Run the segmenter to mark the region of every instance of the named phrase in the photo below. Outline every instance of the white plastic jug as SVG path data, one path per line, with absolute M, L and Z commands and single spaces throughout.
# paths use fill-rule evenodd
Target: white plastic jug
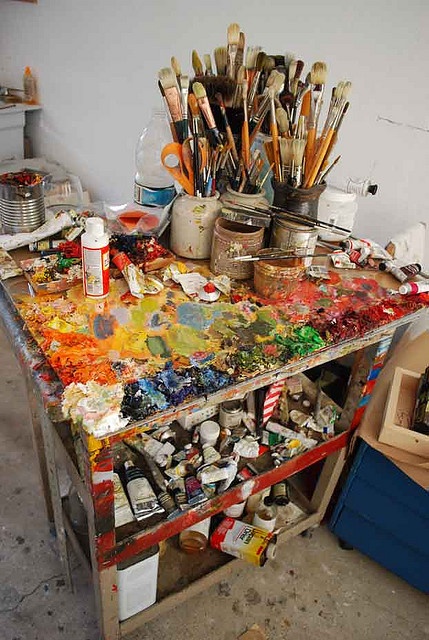
M 330 241 L 338 241 L 349 235 L 353 227 L 358 206 L 356 194 L 347 192 L 328 186 L 321 195 L 319 200 L 318 215 L 318 220 L 339 226 L 349 231 L 347 232 L 334 232 L 329 229 L 319 229 L 319 236 L 321 240 Z

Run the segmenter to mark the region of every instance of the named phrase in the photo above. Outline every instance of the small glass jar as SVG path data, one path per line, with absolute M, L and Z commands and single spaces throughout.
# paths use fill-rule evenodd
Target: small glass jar
M 243 404 L 241 400 L 231 400 L 221 403 L 219 410 L 219 424 L 224 428 L 233 428 L 240 425 L 243 417 Z

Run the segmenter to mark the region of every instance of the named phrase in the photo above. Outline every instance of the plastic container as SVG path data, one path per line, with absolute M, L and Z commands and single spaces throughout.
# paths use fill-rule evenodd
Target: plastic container
M 274 531 L 276 523 L 277 515 L 277 507 L 272 498 L 268 496 L 261 502 L 257 510 L 254 514 L 252 522 L 253 525 L 260 528 L 270 532 Z
M 171 143 L 171 134 L 164 111 L 154 109 L 149 122 L 143 131 L 138 141 L 135 154 L 136 170 L 134 185 L 134 201 L 138 204 L 165 207 L 172 201 L 176 194 L 171 176 L 161 163 L 161 152 L 164 146 Z
M 23 78 L 24 102 L 28 104 L 37 104 L 37 88 L 36 81 L 33 75 L 29 66 L 27 66 L 24 71 Z
M 179 536 L 179 545 L 182 550 L 188 553 L 198 553 L 204 551 L 207 547 L 209 538 L 209 534 L 211 518 L 208 518 L 182 531 Z
M 159 547 L 156 545 L 129 560 L 117 564 L 118 607 L 119 607 L 118 615 L 120 622 L 147 608 L 156 602 L 157 581 L 159 558 Z
M 358 207 L 357 197 L 355 193 L 350 193 L 328 186 L 319 199 L 318 216 L 318 220 L 339 226 L 352 231 Z M 338 241 L 343 237 L 347 237 L 351 233 L 343 232 L 336 232 L 334 233 L 327 229 L 319 229 L 319 238 L 326 241 Z
M 171 222 L 170 245 L 173 252 L 179 256 L 194 259 L 208 259 L 210 255 L 214 225 L 222 206 L 219 199 L 219 192 L 214 196 L 202 198 L 185 194 L 178 197 L 172 205 L 172 217 Z
M 274 559 L 276 551 L 276 536 L 272 533 L 241 521 L 226 517 L 220 524 L 213 533 L 210 540 L 211 546 L 224 552 L 247 561 L 258 566 L 263 566 L 268 559 Z
M 209 420 L 202 422 L 199 429 L 201 445 L 215 446 L 220 434 L 220 427 L 218 423 L 214 421 Z
M 83 279 L 84 293 L 86 297 L 98 299 L 106 297 L 109 291 L 109 239 L 107 234 L 104 230 L 104 221 L 98 217 L 94 217 L 86 219 L 86 232 L 81 236 Z

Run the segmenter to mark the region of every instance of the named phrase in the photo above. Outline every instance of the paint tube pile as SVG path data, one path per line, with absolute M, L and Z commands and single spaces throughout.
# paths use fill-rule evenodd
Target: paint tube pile
M 233 486 L 253 478 L 260 473 L 276 466 L 312 448 L 322 441 L 334 435 L 334 425 L 337 415 L 335 407 L 331 404 L 321 407 L 320 394 L 313 394 L 311 402 L 302 383 L 302 376 L 294 376 L 283 382 L 278 382 L 265 389 L 260 411 L 255 410 L 255 391 L 244 398 L 227 401 L 218 406 L 206 408 L 180 419 L 180 424 L 165 425 L 152 431 L 138 434 L 124 440 L 121 468 L 117 470 L 127 491 L 132 509 L 127 511 L 127 523 L 135 519 L 144 521 L 154 516 L 172 518 L 223 493 Z M 125 523 L 123 516 L 126 505 L 122 498 L 115 505 L 118 526 Z M 273 504 L 284 504 L 285 491 L 281 493 L 271 493 L 271 502 L 263 505 L 266 511 Z M 241 516 L 234 504 L 229 513 L 226 509 L 226 515 Z M 275 515 L 270 521 L 270 532 L 275 528 Z M 254 526 L 262 526 L 257 520 Z M 154 520 L 147 521 L 151 526 Z

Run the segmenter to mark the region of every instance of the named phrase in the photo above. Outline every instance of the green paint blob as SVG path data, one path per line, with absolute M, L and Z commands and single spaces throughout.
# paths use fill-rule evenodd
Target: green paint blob
M 164 340 L 161 336 L 149 336 L 146 341 L 148 348 L 152 355 L 157 356 L 166 357 L 170 357 L 171 353 L 166 344 Z
M 210 351 L 209 345 L 202 334 L 197 330 L 191 327 L 179 325 L 170 328 L 168 334 L 168 345 L 172 351 L 186 357 L 190 356 L 196 352 Z

